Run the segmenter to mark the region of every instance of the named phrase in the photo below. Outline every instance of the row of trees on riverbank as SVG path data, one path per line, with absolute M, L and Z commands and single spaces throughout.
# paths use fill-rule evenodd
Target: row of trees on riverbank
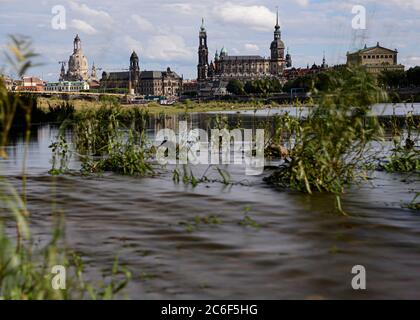
M 278 79 L 261 79 L 243 82 L 239 80 L 231 80 L 227 86 L 227 90 L 234 95 L 265 95 L 282 92 L 289 93 L 292 88 L 299 88 L 307 92 L 313 89 L 322 90 L 329 86 L 331 79 L 335 78 L 339 75 L 346 72 L 346 66 L 345 66 L 314 74 L 310 74 L 287 81 L 283 86 Z M 416 66 L 405 71 L 386 71 L 381 73 L 377 79 L 379 85 L 387 89 L 403 88 L 408 87 L 420 87 L 420 66 Z

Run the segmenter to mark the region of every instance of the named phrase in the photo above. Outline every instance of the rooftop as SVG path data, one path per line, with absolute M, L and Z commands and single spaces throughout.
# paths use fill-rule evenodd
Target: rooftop
M 220 59 L 222 60 L 265 60 L 265 58 L 257 55 L 249 55 L 247 56 L 225 56 Z

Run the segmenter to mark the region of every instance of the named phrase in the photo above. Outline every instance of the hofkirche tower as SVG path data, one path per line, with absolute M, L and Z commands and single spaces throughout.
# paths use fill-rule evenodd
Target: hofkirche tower
M 208 79 L 209 66 L 208 59 L 208 52 L 209 54 L 207 43 L 207 35 L 206 30 L 204 24 L 204 17 L 202 20 L 202 24 L 200 28 L 199 37 L 198 61 L 198 65 L 197 68 L 198 73 L 197 80 L 200 82 L 204 81 Z
M 286 62 L 284 58 L 285 45 L 281 38 L 281 33 L 279 23 L 278 12 L 277 10 L 276 22 L 274 34 L 274 39 L 271 44 L 270 48 L 271 54 L 270 68 L 270 72 L 272 75 L 279 76 L 283 74 L 284 67 Z

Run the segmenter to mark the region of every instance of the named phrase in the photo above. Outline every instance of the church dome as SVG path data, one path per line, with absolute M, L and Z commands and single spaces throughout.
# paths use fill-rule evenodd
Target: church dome
M 225 56 L 227 56 L 227 51 L 225 47 L 223 47 L 220 52 L 220 57 Z
M 78 80 L 86 80 L 89 78 L 88 71 L 88 62 L 82 50 L 80 37 L 77 34 L 74 40 L 74 50 L 73 54 L 69 57 L 68 66 L 68 70 L 67 74 L 66 79 L 71 81 Z
M 273 40 L 271 44 L 270 49 L 285 49 L 285 45 L 283 41 L 280 39 L 277 39 Z

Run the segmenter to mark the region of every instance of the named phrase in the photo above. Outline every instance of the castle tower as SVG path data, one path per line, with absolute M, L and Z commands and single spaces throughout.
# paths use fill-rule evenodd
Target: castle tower
M 284 59 L 284 51 L 285 47 L 283 42 L 281 39 L 281 33 L 279 24 L 279 20 L 278 9 L 277 11 L 277 15 L 275 28 L 274 35 L 274 39 L 271 44 L 270 48 L 271 54 L 270 69 L 270 73 L 273 75 L 278 76 L 282 75 L 284 67 L 285 60 Z
M 292 58 L 290 52 L 289 54 L 289 49 L 287 49 L 286 60 L 286 67 L 288 68 L 292 67 Z
M 134 50 L 130 57 L 130 67 L 129 69 L 131 82 L 129 85 L 132 90 L 133 88 L 136 93 L 137 91 L 139 86 L 140 72 L 139 62 L 139 58 L 135 51 Z
M 199 34 L 199 42 L 198 57 L 198 61 L 197 72 L 198 70 L 197 78 L 198 82 L 207 80 L 209 68 L 208 57 L 207 35 L 204 25 L 204 19 L 203 17 L 202 22 L 202 23 Z

